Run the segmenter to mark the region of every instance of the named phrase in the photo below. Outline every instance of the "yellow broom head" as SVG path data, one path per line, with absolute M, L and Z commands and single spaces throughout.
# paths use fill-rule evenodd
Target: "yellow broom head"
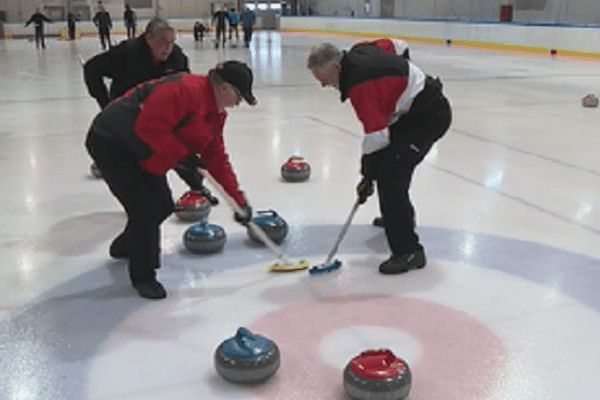
M 308 261 L 304 259 L 294 263 L 285 264 L 277 262 L 269 266 L 269 272 L 291 272 L 303 270 L 307 269 L 310 265 Z

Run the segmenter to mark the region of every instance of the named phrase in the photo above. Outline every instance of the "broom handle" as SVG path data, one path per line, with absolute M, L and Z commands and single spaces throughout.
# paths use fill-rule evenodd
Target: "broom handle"
M 326 260 L 323 265 L 329 265 L 334 256 L 337 252 L 340 244 L 346 233 L 349 227 L 356 212 L 360 205 L 358 198 L 353 207 L 347 219 L 339 234 L 337 239 L 332 249 L 328 255 Z
M 268 247 L 273 251 L 284 264 L 290 264 L 289 261 L 280 249 L 263 230 L 251 220 L 248 223 L 250 228 L 263 242 Z M 209 182 L 213 185 L 226 200 L 236 213 L 242 215 L 245 213 L 235 201 L 215 179 L 209 172 L 199 167 L 199 170 L 203 176 L 207 178 Z

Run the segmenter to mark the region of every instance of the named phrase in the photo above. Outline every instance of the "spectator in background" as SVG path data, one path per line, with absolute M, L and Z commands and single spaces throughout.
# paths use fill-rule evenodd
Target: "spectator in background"
M 224 48 L 226 41 L 226 30 L 225 21 L 229 19 L 229 14 L 226 10 L 224 5 L 222 8 L 213 14 L 213 24 L 216 20 L 216 24 L 215 28 L 216 32 L 216 37 L 215 48 L 218 48 L 222 35 L 222 42 Z
M 98 29 L 101 45 L 103 50 L 112 47 L 110 36 L 110 30 L 112 27 L 112 21 L 110 15 L 103 6 L 99 3 L 98 11 L 93 18 L 93 22 Z
M 240 20 L 244 34 L 245 47 L 249 47 L 250 42 L 252 37 L 253 29 L 254 24 L 255 26 L 256 18 L 255 14 L 247 5 L 244 11 L 240 15 Z
M 206 31 L 206 27 L 200 21 L 196 21 L 193 28 L 194 40 L 197 41 L 203 41 L 204 33 Z
M 45 49 L 44 28 L 44 22 L 52 23 L 52 20 L 42 14 L 39 8 L 36 8 L 35 13 L 31 15 L 30 19 L 25 23 L 25 27 L 34 22 L 35 28 L 35 37 L 36 47 L 38 50 L 40 46 Z
M 128 39 L 133 38 L 136 36 L 136 26 L 137 18 L 135 13 L 131 8 L 129 4 L 125 4 L 124 18 L 124 22 L 126 27 L 127 33 L 127 37 Z
M 239 22 L 239 13 L 234 9 L 236 8 L 231 8 L 231 9 L 228 15 L 229 15 L 229 38 L 230 42 L 232 39 L 232 32 L 235 31 L 236 36 L 236 40 L 239 40 L 238 24 Z
M 68 32 L 69 40 L 75 40 L 76 38 L 76 22 L 80 20 L 79 19 L 72 11 L 70 12 L 69 12 L 67 16 Z

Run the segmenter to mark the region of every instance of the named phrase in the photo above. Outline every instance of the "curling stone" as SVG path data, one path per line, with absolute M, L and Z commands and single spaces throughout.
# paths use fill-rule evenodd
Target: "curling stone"
M 90 167 L 90 171 L 93 177 L 100 179 L 102 178 L 102 175 L 100 171 L 95 163 L 92 163 Z
M 256 383 L 265 380 L 274 374 L 280 366 L 280 352 L 275 342 L 263 336 L 254 334 L 246 328 L 242 327 L 237 330 L 236 336 L 223 341 L 215 351 L 214 360 L 216 369 L 223 378 L 229 381 L 239 383 Z
M 180 220 L 189 222 L 198 221 L 203 218 L 206 218 L 210 212 L 211 206 L 210 202 L 201 194 L 199 192 L 190 190 L 184 193 L 177 201 L 175 207 L 175 214 Z
M 266 211 L 257 211 L 255 217 L 251 220 L 261 228 L 272 241 L 276 243 L 281 243 L 286 236 L 288 231 L 288 225 L 276 212 L 272 210 Z M 262 241 L 249 226 L 246 231 L 251 239 L 262 244 Z
M 310 165 L 306 162 L 304 158 L 300 156 L 292 156 L 281 166 L 281 173 L 282 177 L 285 181 L 292 182 L 297 182 L 304 181 L 308 179 L 310 175 Z
M 408 396 L 411 385 L 411 374 L 407 363 L 397 357 L 389 349 L 381 349 L 379 350 L 368 350 L 361 353 L 349 362 L 344 371 L 344 388 L 347 394 L 352 398 L 358 400 L 400 400 L 404 399 Z
M 191 226 L 185 231 L 183 239 L 185 247 L 193 253 L 202 254 L 215 253 L 221 251 L 225 244 L 226 240 L 226 235 L 223 228 L 214 224 L 209 224 L 207 221 L 203 220 L 198 223 Z
M 582 98 L 582 106 L 587 107 L 593 108 L 594 107 L 598 107 L 599 103 L 599 99 L 593 94 L 588 94 Z

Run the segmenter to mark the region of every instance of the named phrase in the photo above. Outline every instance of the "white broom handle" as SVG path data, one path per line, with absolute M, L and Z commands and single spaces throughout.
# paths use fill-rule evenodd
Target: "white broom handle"
M 339 234 L 337 239 L 332 249 L 328 255 L 326 260 L 324 263 L 325 266 L 329 265 L 333 257 L 336 253 L 338 249 L 341 242 L 345 235 L 360 204 L 358 199 L 357 199 L 346 221 Z
M 251 230 L 273 251 L 284 264 L 290 264 L 290 263 L 285 256 L 279 248 L 264 231 L 251 220 L 248 223 Z M 207 178 L 212 185 L 216 187 L 219 192 L 227 201 L 233 209 L 233 210 L 242 216 L 245 213 L 235 201 L 215 179 L 209 172 L 201 168 L 199 168 L 202 175 Z

